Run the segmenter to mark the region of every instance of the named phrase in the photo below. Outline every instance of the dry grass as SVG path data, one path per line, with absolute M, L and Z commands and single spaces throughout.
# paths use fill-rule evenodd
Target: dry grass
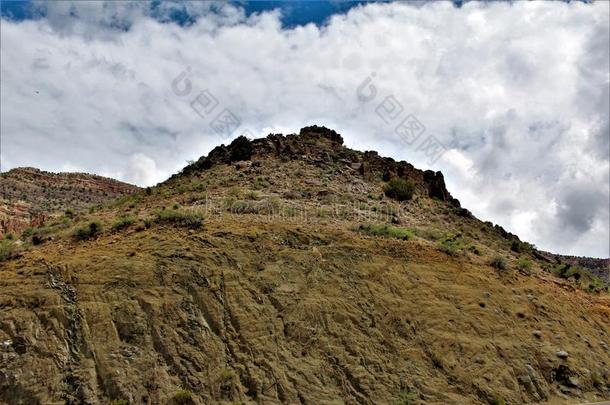
M 515 375 L 532 362 L 544 384 L 553 385 L 544 379 L 545 370 L 562 364 L 555 354 L 556 346 L 570 353 L 570 368 L 576 371 L 586 368 L 599 374 L 597 381 L 608 374 L 599 361 L 610 361 L 609 355 L 597 342 L 606 339 L 601 326 L 609 323 L 610 315 L 588 309 L 596 297 L 518 273 L 496 273 L 481 259 L 481 264 L 471 263 L 468 257 L 449 257 L 426 240 L 415 238 L 409 244 L 394 238 L 356 238 L 348 227 L 278 221 L 255 215 L 208 217 L 205 227 L 193 234 L 179 228 L 153 228 L 136 233 L 125 233 L 119 239 L 107 232 L 91 243 L 69 245 L 64 256 L 48 243 L 19 261 L 11 261 L 3 268 L 4 294 L 0 304 L 11 309 L 2 315 L 3 321 L 40 323 L 32 317 L 32 310 L 53 316 L 56 290 L 43 288 L 48 281 L 47 271 L 39 272 L 36 259 L 43 256 L 52 269 L 62 267 L 54 278 L 68 281 L 78 292 L 78 303 L 90 331 L 86 339 L 97 354 L 99 379 L 125 393 L 142 392 L 149 379 L 145 366 L 162 354 L 177 365 L 185 355 L 190 361 L 179 367 L 193 379 L 207 381 L 207 368 L 216 369 L 219 380 L 227 369 L 225 355 L 231 346 L 237 364 L 247 365 L 258 386 L 269 385 L 268 371 L 285 373 L 297 386 L 278 380 L 288 402 L 298 401 L 297 394 L 316 404 L 332 398 L 368 398 L 377 403 L 393 403 L 405 399 L 399 380 L 416 381 L 429 400 L 447 403 L 483 403 L 499 397 L 516 404 L 528 399 Z M 248 380 L 239 378 L 212 390 L 189 388 L 194 398 L 239 400 L 238 390 L 248 391 Z M 114 328 L 127 322 L 138 335 L 138 354 L 130 364 L 111 356 L 124 345 L 124 327 Z M 27 359 L 41 369 L 28 380 L 42 384 L 58 384 L 64 374 L 58 369 L 50 376 L 42 371 L 55 364 L 31 351 Z M 178 372 L 170 369 L 155 378 L 169 399 L 174 394 Z M 58 350 L 55 331 L 35 344 Z M 271 402 L 280 387 L 257 394 Z M 581 375 L 583 387 L 595 391 L 593 379 Z M 543 346 L 531 333 L 535 328 L 545 332 Z M 239 335 L 240 346 L 234 346 L 234 338 Z M 576 333 L 593 344 L 590 348 Z M 251 363 L 262 357 L 265 363 Z

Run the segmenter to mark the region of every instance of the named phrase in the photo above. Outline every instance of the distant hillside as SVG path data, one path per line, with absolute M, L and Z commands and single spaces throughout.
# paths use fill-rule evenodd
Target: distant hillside
M 545 252 L 539 252 L 541 253 L 552 261 L 559 263 L 565 263 L 574 266 L 581 267 L 590 271 L 594 274 L 610 283 L 610 258 L 603 259 L 577 256 L 571 256 L 556 254 Z
M 69 209 L 76 211 L 81 210 L 90 206 L 107 202 L 120 196 L 138 191 L 139 187 L 108 178 L 84 173 L 52 173 L 28 167 L 13 169 L 0 175 L 0 235 L 11 233 L 18 233 L 31 226 L 41 226 L 54 213 L 64 212 Z

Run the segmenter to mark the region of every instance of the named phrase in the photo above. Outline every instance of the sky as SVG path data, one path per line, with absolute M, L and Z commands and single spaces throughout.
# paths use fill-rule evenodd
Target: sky
M 51 171 L 83 171 L 112 177 L 143 186 L 156 184 L 213 148 L 242 134 L 257 138 L 272 133 L 296 133 L 302 127 L 318 123 L 339 131 L 350 148 L 375 151 L 421 168 L 443 171 L 449 191 L 480 219 L 493 221 L 542 249 L 558 253 L 599 257 L 610 257 L 610 62 L 609 2 L 365 2 L 127 2 L 1 2 L 1 87 L 0 94 L 1 170 L 28 165 Z

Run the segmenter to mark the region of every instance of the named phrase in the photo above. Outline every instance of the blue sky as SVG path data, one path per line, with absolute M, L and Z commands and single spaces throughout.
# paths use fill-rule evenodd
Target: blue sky
M 318 25 L 323 24 L 329 16 L 339 13 L 343 13 L 351 8 L 355 7 L 365 2 L 351 1 L 289 1 L 285 2 L 273 1 L 245 1 L 241 2 L 230 2 L 241 6 L 245 9 L 247 16 L 248 14 L 280 9 L 282 13 L 282 21 L 284 26 L 289 27 L 310 23 L 314 23 Z M 20 20 L 36 18 L 40 18 L 44 15 L 38 11 L 31 1 L 27 0 L 10 0 L 8 1 L 2 1 L 2 15 L 15 20 Z M 191 23 L 195 20 L 185 12 L 176 12 L 171 16 L 171 20 L 180 24 L 186 24 Z M 157 8 L 160 1 L 152 1 L 150 5 L 151 10 Z
M 47 170 L 91 172 L 146 186 L 162 181 L 214 147 L 244 133 L 257 138 L 272 133 L 296 133 L 303 125 L 327 125 L 342 134 L 348 146 L 407 161 L 419 168 L 443 171 L 450 192 L 478 217 L 499 224 L 541 248 L 562 253 L 608 257 L 610 242 L 610 135 L 609 131 L 610 89 L 610 2 L 441 2 L 244 2 L 222 3 L 199 2 L 61 1 L 32 3 L 2 1 L 1 170 L 27 165 Z M 235 130 L 223 135 L 214 130 L 210 118 L 191 106 L 204 91 L 216 101 L 219 111 L 229 111 L 237 118 Z M 412 116 L 426 129 L 422 140 L 435 138 L 446 150 L 440 159 L 430 160 L 418 143 L 410 145 L 398 129 Z M 187 96 L 174 89 L 179 77 L 187 78 L 193 89 Z M 374 92 L 376 97 L 361 97 L 363 91 Z
M 288 28 L 311 23 L 322 26 L 332 15 L 345 13 L 352 8 L 367 3 L 366 1 L 298 1 L 231 1 L 230 3 L 243 7 L 247 15 L 278 9 L 281 10 L 283 26 Z M 2 16 L 15 20 L 39 18 L 45 16 L 33 4 L 31 0 L 10 0 L 0 2 L 2 6 Z M 190 24 L 196 19 L 184 10 L 172 13 L 171 20 L 180 24 Z M 156 0 L 149 3 L 153 11 L 163 1 Z M 453 0 L 453 4 L 459 7 L 464 0 Z M 150 14 L 155 15 L 154 11 Z

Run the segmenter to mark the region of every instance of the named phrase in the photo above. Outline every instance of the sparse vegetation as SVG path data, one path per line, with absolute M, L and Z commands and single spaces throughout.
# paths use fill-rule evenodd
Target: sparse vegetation
M 414 187 L 413 184 L 402 178 L 395 177 L 388 182 L 384 188 L 384 192 L 387 197 L 394 199 L 398 201 L 407 201 L 412 199 L 414 191 Z
M 190 211 L 182 209 L 178 209 L 174 210 L 163 210 L 157 212 L 156 221 L 158 223 L 163 223 L 172 224 L 189 228 L 193 229 L 197 229 L 202 227 L 204 218 L 200 213 L 194 211 Z

